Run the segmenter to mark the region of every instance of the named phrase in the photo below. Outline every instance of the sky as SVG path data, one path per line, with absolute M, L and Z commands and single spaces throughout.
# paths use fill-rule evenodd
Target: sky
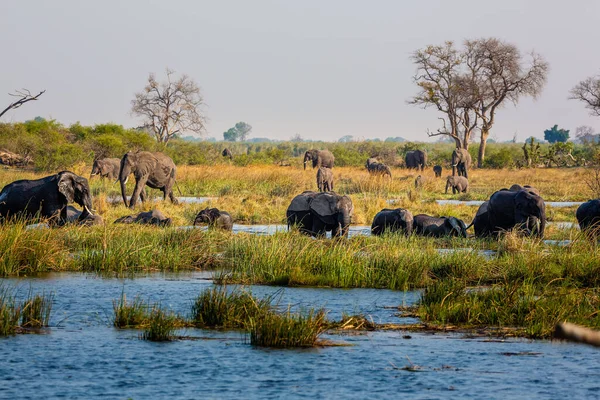
M 523 53 L 535 50 L 551 64 L 547 84 L 538 100 L 523 99 L 516 107 L 508 103 L 499 113 L 490 137 L 500 141 L 543 136 L 543 131 L 556 124 L 574 133 L 577 126 L 588 125 L 600 133 L 600 118 L 590 116 L 582 103 L 568 99 L 570 89 L 582 79 L 600 73 L 599 30 L 600 4 L 599 0 L 541 1 L 506 0 L 499 2 L 456 0 L 401 1 L 309 0 L 298 1 L 240 0 L 203 1 L 199 0 L 109 0 L 101 1 L 61 0 L 5 1 L 0 7 L 0 41 L 3 56 L 0 71 L 0 110 L 14 100 L 7 94 L 23 87 L 35 92 L 46 89 L 44 96 L 2 116 L 2 122 L 17 122 L 41 116 L 69 125 L 78 121 L 85 125 L 114 122 L 131 128 L 142 123 L 130 113 L 133 94 L 142 90 L 151 72 L 161 79 L 167 67 L 194 79 L 200 85 L 206 105 L 203 110 L 208 120 L 204 136 L 222 139 L 222 133 L 241 120 L 254 126 L 250 136 L 286 140 L 297 134 L 306 139 L 334 141 L 347 134 L 362 140 L 400 136 L 410 140 L 429 141 L 426 132 L 440 127 L 437 112 L 406 104 L 417 91 L 413 79 L 415 67 L 409 56 L 417 49 L 450 40 L 460 44 L 466 39 L 495 37 L 516 45 Z

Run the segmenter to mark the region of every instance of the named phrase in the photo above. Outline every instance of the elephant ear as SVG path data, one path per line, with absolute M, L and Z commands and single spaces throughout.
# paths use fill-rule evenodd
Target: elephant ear
M 63 195 L 64 195 L 68 203 L 72 203 L 74 200 L 75 190 L 73 177 L 68 174 L 59 175 L 58 187 L 58 191 Z
M 338 196 L 327 193 L 323 193 L 318 196 L 316 196 L 310 204 L 310 209 L 316 213 L 321 216 L 329 216 L 333 215 L 338 212 Z
M 288 208 L 289 211 L 309 211 L 311 202 L 314 198 L 315 192 L 305 192 L 293 198 L 289 207 Z

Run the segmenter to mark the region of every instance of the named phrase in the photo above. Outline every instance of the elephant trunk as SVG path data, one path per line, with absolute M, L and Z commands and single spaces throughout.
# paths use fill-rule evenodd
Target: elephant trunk
M 448 192 L 448 190 L 450 185 L 450 181 L 448 179 L 447 181 L 445 191 L 446 195 Z
M 306 170 L 306 167 L 307 161 L 305 158 L 304 163 L 304 170 Z
M 351 222 L 351 218 L 349 210 L 343 209 L 341 212 L 339 221 L 341 225 L 341 229 L 340 234 L 344 237 L 348 237 L 349 231 L 349 227 Z
M 119 178 L 122 196 L 125 206 L 128 207 L 129 205 L 127 201 L 126 189 L 126 185 L 130 172 L 130 168 L 127 166 L 122 164 L 120 169 Z

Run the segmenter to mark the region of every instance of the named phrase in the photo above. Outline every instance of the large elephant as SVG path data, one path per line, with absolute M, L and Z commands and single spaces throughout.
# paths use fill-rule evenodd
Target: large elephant
M 51 223 L 62 225 L 68 222 L 67 211 L 67 205 L 74 202 L 83 207 L 84 211 L 78 218 L 82 220 L 92 215 L 92 199 L 88 182 L 86 178 L 77 175 L 69 171 L 63 171 L 56 174 L 36 180 L 19 180 L 6 185 L 0 193 L 0 220 L 14 217 L 29 220 L 37 217 L 50 219 Z
M 496 236 L 503 231 L 507 231 L 516 228 L 520 229 L 528 235 L 535 235 L 542 238 L 545 230 L 546 220 L 544 200 L 540 196 L 529 190 L 520 190 L 516 191 L 504 189 L 496 192 L 491 196 L 489 201 L 481 206 L 476 215 L 473 221 L 469 226 L 475 225 L 475 232 L 477 236 Z
M 333 173 L 331 169 L 323 167 L 320 167 L 316 175 L 317 185 L 319 192 L 329 191 L 333 191 L 334 189 Z
M 411 212 L 405 209 L 399 208 L 395 209 L 383 209 L 375 215 L 372 223 L 371 230 L 372 235 L 378 236 L 383 234 L 386 232 L 402 232 L 406 235 L 410 235 L 413 231 L 413 216 Z
M 576 212 L 576 217 L 578 221 L 581 230 L 591 238 L 598 238 L 600 231 L 600 199 L 593 199 L 595 200 L 590 200 L 584 203 L 579 206 Z
M 124 205 L 134 208 L 139 196 L 145 202 L 145 195 L 144 186 L 146 185 L 152 188 L 162 190 L 165 201 L 168 196 L 173 203 L 177 204 L 178 202 L 173 193 L 173 187 L 175 183 L 176 167 L 171 158 L 162 153 L 158 152 L 153 153 L 145 151 L 134 152 L 130 151 L 122 157 L 120 164 L 119 178 Z M 125 186 L 131 173 L 133 173 L 136 181 L 134 190 L 128 206 Z
M 297 225 L 301 232 L 309 234 L 313 236 L 323 236 L 327 231 L 331 231 L 333 237 L 340 236 L 348 237 L 349 227 L 354 209 L 351 199 L 347 196 L 341 196 L 334 192 L 329 192 L 317 193 L 308 191 L 296 196 L 292 201 L 287 210 L 287 216 L 288 226 Z
M 216 208 L 206 208 L 198 213 L 194 221 L 193 225 L 195 226 L 203 224 L 207 224 L 211 228 L 217 228 L 231 231 L 233 228 L 233 220 L 231 216 L 228 212 L 220 210 Z
M 462 220 L 454 217 L 434 217 L 423 214 L 419 214 L 414 217 L 414 232 L 419 235 L 437 237 L 454 236 L 467 238 L 466 225 Z
M 326 150 L 320 150 L 312 149 L 305 152 L 304 159 L 304 168 L 306 171 L 306 166 L 308 162 L 312 160 L 312 164 L 313 168 L 323 167 L 333 169 L 335 157 L 330 151 Z
M 423 171 L 426 165 L 427 161 L 427 155 L 425 151 L 419 150 L 415 150 L 413 151 L 408 151 L 405 156 L 405 160 L 406 168 L 411 169 L 417 169 Z
M 451 163 L 452 167 L 452 175 L 454 176 L 458 173 L 459 176 L 463 176 L 468 179 L 468 171 L 470 168 L 472 161 L 472 159 L 470 154 L 467 149 L 457 148 L 453 150 Z
M 379 175 L 392 177 L 390 168 L 386 165 L 382 163 L 378 162 L 376 158 L 369 158 L 366 162 L 365 166 L 370 174 L 373 175 Z
M 227 148 L 225 148 L 222 152 L 222 156 L 231 160 L 232 160 L 233 156 L 231 151 Z
M 102 159 L 97 159 L 94 161 L 91 173 L 90 178 L 96 175 L 98 175 L 103 178 L 108 178 L 113 181 L 117 179 L 119 175 L 120 165 L 121 160 L 117 158 L 104 158 Z

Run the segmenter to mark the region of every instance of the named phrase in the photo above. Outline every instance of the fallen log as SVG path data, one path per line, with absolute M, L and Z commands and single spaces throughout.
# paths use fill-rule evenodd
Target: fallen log
M 600 332 L 574 324 L 566 322 L 557 324 L 554 333 L 554 338 L 562 339 L 580 343 L 588 344 L 594 346 L 600 347 Z

